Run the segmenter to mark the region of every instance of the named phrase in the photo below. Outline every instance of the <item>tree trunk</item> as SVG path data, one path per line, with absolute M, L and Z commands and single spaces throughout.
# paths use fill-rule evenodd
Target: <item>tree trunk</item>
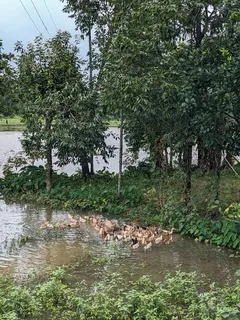
M 169 164 L 170 168 L 173 168 L 173 151 L 172 144 L 170 144 L 170 155 Z
M 168 148 L 166 145 L 165 150 L 165 163 L 167 167 L 169 166 L 168 155 Z
M 228 152 L 226 152 L 226 157 L 225 157 L 228 162 L 231 166 L 234 166 L 234 160 L 235 160 L 233 156 Z
M 221 151 L 220 149 L 216 149 L 215 151 L 214 149 L 215 163 L 215 171 L 214 169 L 215 173 L 215 189 L 214 187 L 215 195 L 215 201 L 217 201 L 219 200 L 220 186 L 220 181 L 221 163 Z
M 92 55 L 92 38 L 91 31 L 92 33 L 91 21 L 89 21 L 88 34 L 88 41 L 89 49 L 88 53 L 89 59 L 89 86 L 90 94 L 92 94 L 93 86 L 93 72 Z M 93 154 L 91 154 L 90 159 L 90 172 L 92 176 L 94 173 L 94 158 Z
M 185 187 L 184 191 L 185 203 L 187 207 L 188 209 L 189 207 L 190 202 L 191 198 L 191 177 L 192 173 L 191 169 L 192 161 L 192 145 L 187 145 L 184 151 L 183 158 L 184 163 L 185 179 Z
M 87 160 L 83 160 L 81 163 L 82 171 L 82 176 L 85 181 L 86 181 L 90 173 L 89 168 L 88 162 Z
M 165 148 L 161 138 L 158 138 L 156 141 L 156 167 L 162 169 L 166 167 L 166 159 L 164 155 L 164 152 Z
M 182 151 L 178 153 L 178 164 L 181 169 L 183 166 L 183 152 Z
M 122 175 L 123 157 L 123 112 L 121 109 L 120 124 L 120 138 L 119 155 L 119 166 L 118 183 L 118 188 L 117 197 L 119 198 L 121 197 L 122 179 Z
M 49 193 L 52 189 L 52 150 L 51 146 L 47 146 L 46 155 L 47 162 L 46 163 L 46 188 Z
M 48 140 L 46 143 L 46 167 L 45 165 L 46 173 L 46 186 L 47 192 L 50 192 L 52 189 L 52 152 L 52 147 L 50 142 Z M 50 132 L 51 130 L 51 126 L 52 122 L 51 119 L 46 119 L 45 128 L 46 128 L 46 132 Z
M 200 139 L 198 139 L 197 146 L 198 157 L 198 161 L 197 165 L 200 170 L 203 170 L 204 168 L 204 149 L 202 145 L 202 140 Z

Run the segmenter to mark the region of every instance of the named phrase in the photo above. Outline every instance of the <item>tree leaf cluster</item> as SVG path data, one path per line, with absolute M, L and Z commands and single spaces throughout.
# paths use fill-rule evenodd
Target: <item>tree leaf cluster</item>
M 105 148 L 104 135 L 105 127 L 103 123 L 103 118 L 104 110 L 99 107 L 97 95 L 93 95 L 88 88 L 86 76 L 82 70 L 82 62 L 79 56 L 78 48 L 71 41 L 71 35 L 67 32 L 58 32 L 56 36 L 49 40 L 45 40 L 41 37 L 37 37 L 34 42 L 25 48 L 18 42 L 16 49 L 18 53 L 17 60 L 17 74 L 19 103 L 21 106 L 20 113 L 26 126 L 23 136 L 22 144 L 26 153 L 34 159 L 47 159 L 47 166 L 49 175 L 47 180 L 51 181 L 52 161 L 53 154 L 58 158 L 60 166 L 70 162 L 84 164 L 89 162 L 90 154 L 94 154 L 98 151 L 105 155 Z

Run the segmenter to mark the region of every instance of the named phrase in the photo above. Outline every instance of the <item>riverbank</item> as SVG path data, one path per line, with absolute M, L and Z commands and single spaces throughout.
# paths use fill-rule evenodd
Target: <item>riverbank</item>
M 18 286 L 9 280 L 0 277 L 0 316 L 2 320 L 30 319 L 35 320 L 41 319 L 84 320 L 112 320 L 116 319 L 129 320 L 153 319 L 206 320 L 222 319 L 235 320 L 239 319 L 240 313 L 240 282 L 219 289 L 214 285 L 206 286 L 197 278 L 195 273 L 188 273 L 178 272 L 173 276 L 169 276 L 159 283 L 155 283 L 145 276 L 136 281 L 126 282 L 121 275 L 111 275 L 105 281 L 95 284 L 93 288 L 88 288 L 82 283 L 73 288 L 66 285 L 64 269 L 59 268 L 51 271 L 48 279 L 39 284 L 26 283 Z
M 183 176 L 180 170 L 173 170 L 163 175 L 152 177 L 147 171 L 134 169 L 125 172 L 123 179 L 122 199 L 117 199 L 116 195 L 117 189 L 117 176 L 109 173 L 96 174 L 87 181 L 82 180 L 80 174 L 69 176 L 62 174 L 54 174 L 54 186 L 50 194 L 45 191 L 45 173 L 43 168 L 30 167 L 24 170 L 19 174 L 9 174 L 2 180 L 3 192 L 6 197 L 14 198 L 26 202 L 32 202 L 47 205 L 56 208 L 73 209 L 98 212 L 130 221 L 134 220 L 140 225 L 160 225 L 164 227 L 175 227 L 179 233 L 192 236 L 196 242 L 202 242 L 220 245 L 239 250 L 240 246 L 240 208 L 238 201 L 239 178 L 230 170 L 224 170 L 221 175 L 220 194 L 219 203 L 215 203 L 211 196 L 214 178 L 211 174 L 193 173 L 193 193 L 190 214 L 186 212 L 182 194 Z M 239 172 L 240 168 L 235 168 Z
M 0 131 L 23 131 L 25 127 L 23 121 L 22 123 L 22 119 L 20 117 L 16 116 L 17 117 L 7 118 L 9 117 L 4 118 L 0 118 Z
M 8 117 L 4 118 L 0 118 L 0 131 L 24 131 L 25 127 L 24 123 L 22 121 L 21 117 L 15 116 L 17 117 L 13 117 L 9 118 Z M 112 120 L 108 122 L 109 127 L 119 127 L 120 123 L 118 120 Z

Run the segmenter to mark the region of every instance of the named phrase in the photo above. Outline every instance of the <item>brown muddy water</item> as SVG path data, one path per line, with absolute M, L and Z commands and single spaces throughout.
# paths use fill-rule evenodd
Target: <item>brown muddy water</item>
M 192 239 L 178 235 L 174 235 L 174 242 L 170 245 L 156 245 L 146 252 L 141 248 L 135 251 L 131 250 L 126 246 L 113 243 L 106 244 L 90 224 L 85 224 L 79 229 L 70 229 L 56 233 L 52 229 L 48 230 L 40 228 L 44 221 L 54 222 L 66 220 L 68 212 L 60 211 L 53 211 L 48 208 L 40 208 L 33 205 L 7 204 L 0 199 L 0 274 L 9 275 L 20 281 L 33 273 L 42 274 L 50 267 L 65 265 L 71 267 L 69 273 L 69 280 L 73 282 L 85 280 L 89 284 L 106 276 L 113 273 L 119 273 L 132 280 L 144 275 L 149 275 L 154 281 L 160 281 L 169 273 L 179 270 L 190 272 L 194 271 L 199 274 L 205 274 L 208 280 L 221 284 L 234 281 L 236 272 L 240 269 L 240 257 L 232 257 L 232 251 L 214 246 L 196 243 Z

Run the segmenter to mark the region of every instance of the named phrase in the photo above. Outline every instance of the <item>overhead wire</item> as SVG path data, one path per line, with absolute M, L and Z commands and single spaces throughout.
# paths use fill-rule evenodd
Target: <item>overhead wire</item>
M 38 10 L 35 5 L 34 1 L 32 0 L 31 1 L 32 3 L 36 12 L 42 23 L 45 29 L 51 38 L 51 35 L 48 29 L 41 16 Z
M 20 2 L 28 16 L 35 27 L 39 33 L 41 36 L 42 34 L 42 33 L 39 29 L 29 13 L 27 9 L 22 1 L 23 0 L 20 0 Z
M 46 0 L 43 0 L 46 8 L 51 19 L 56 29 L 57 31 L 58 29 L 58 28 L 54 20 L 52 15 L 46 2 Z

